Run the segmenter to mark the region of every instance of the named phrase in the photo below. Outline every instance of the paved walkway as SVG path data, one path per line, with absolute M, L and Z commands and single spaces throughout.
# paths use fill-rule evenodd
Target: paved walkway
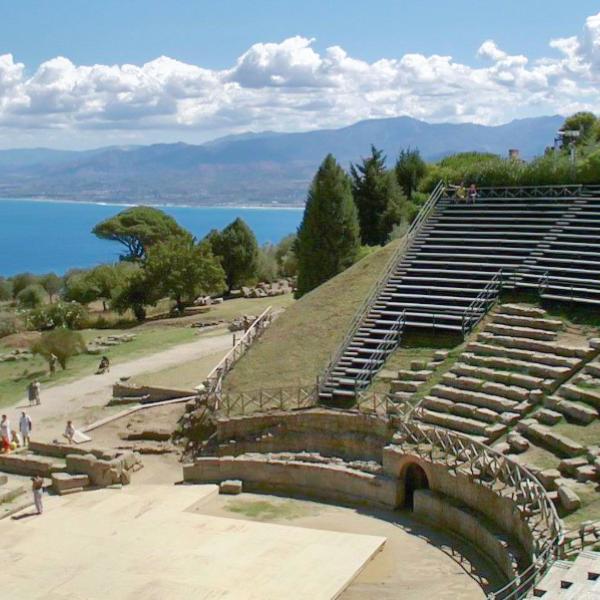
M 25 516 L 19 520 L 0 520 L 0 536 L 2 540 L 2 598 L 14 600 L 151 600 L 282 600 L 328 600 L 336 597 L 362 567 L 385 544 L 385 538 L 208 516 L 185 510 L 203 497 L 216 493 L 216 486 L 158 486 L 144 485 L 115 490 L 102 490 L 63 497 L 46 497 L 46 510 L 42 516 Z
M 48 434 L 56 437 L 60 436 L 64 428 L 64 422 L 69 418 L 93 421 L 99 416 L 99 409 L 106 405 L 112 394 L 112 385 L 122 377 L 131 377 L 145 373 L 157 371 L 218 353 L 225 353 L 232 345 L 232 334 L 228 332 L 223 334 L 203 337 L 194 342 L 178 345 L 166 350 L 125 362 L 113 364 L 109 373 L 102 375 L 89 375 L 71 382 L 46 388 L 42 387 L 41 395 L 42 405 L 29 407 L 27 398 L 23 397 L 14 407 L 3 410 L 9 417 L 12 427 L 16 429 L 20 412 L 24 407 L 34 422 L 34 437 L 38 440 L 40 435 Z M 215 364 L 220 359 L 216 355 Z M 124 410 L 116 407 L 115 411 Z M 80 421 L 75 425 L 83 425 Z

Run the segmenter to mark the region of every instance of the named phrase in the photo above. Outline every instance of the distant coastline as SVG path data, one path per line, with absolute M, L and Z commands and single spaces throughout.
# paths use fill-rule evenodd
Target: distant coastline
M 220 204 L 198 204 L 163 202 L 132 202 L 128 201 L 120 202 L 116 200 L 92 200 L 86 199 L 80 200 L 61 198 L 60 199 L 42 196 L 0 196 L 0 201 L 12 201 L 37 202 L 73 204 L 83 204 L 100 206 L 129 207 L 137 206 L 141 205 L 159 208 L 180 208 L 203 209 L 212 209 L 275 210 L 304 210 L 304 204 L 263 203 L 249 204 L 226 203 Z

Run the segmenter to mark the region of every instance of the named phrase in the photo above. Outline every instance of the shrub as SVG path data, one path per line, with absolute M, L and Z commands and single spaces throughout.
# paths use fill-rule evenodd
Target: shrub
M 66 302 L 60 301 L 56 303 L 39 307 L 31 312 L 28 317 L 28 323 L 31 328 L 42 330 L 53 329 L 59 327 L 65 327 L 71 329 L 79 329 L 84 327 L 88 314 L 84 306 L 76 302 Z
M 20 291 L 17 295 L 18 304 L 23 308 L 35 308 L 41 306 L 45 301 L 48 296 L 40 284 L 31 284 Z
M 0 312 L 0 338 L 15 333 L 20 329 L 19 325 L 20 325 L 18 317 L 14 313 L 8 312 Z
M 59 328 L 43 333 L 38 341 L 33 344 L 31 349 L 34 354 L 39 354 L 49 360 L 52 354 L 56 356 L 63 370 L 66 369 L 69 359 L 76 355 L 86 351 L 86 345 L 81 333 L 64 328 Z

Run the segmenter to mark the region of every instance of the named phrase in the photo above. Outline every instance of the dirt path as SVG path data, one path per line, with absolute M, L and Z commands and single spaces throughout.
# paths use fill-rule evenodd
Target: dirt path
M 123 410 L 123 407 L 104 408 L 112 394 L 112 385 L 122 377 L 131 377 L 145 373 L 161 370 L 215 354 L 215 365 L 218 361 L 221 353 L 225 353 L 232 345 L 232 334 L 228 332 L 221 335 L 206 336 L 190 343 L 178 345 L 167 350 L 111 366 L 110 373 L 102 375 L 89 375 L 71 382 L 42 389 L 41 394 L 42 405 L 29 407 L 27 398 L 23 397 L 16 405 L 3 411 L 8 415 L 13 429 L 17 428 L 20 411 L 26 409 L 34 423 L 34 438 L 51 436 L 59 437 L 64 429 L 64 424 L 67 419 L 73 419 L 76 426 L 87 424 L 112 410 L 116 412 Z

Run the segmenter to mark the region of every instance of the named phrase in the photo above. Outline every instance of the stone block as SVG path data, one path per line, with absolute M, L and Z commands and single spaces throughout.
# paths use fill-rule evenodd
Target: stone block
M 551 491 L 557 489 L 556 480 L 561 477 L 561 473 L 556 469 L 545 469 L 547 470 L 540 471 L 537 475 L 538 479 L 545 489 Z
M 581 466 L 576 469 L 576 478 L 578 482 L 584 483 L 588 481 L 592 481 L 596 480 L 597 476 L 596 469 L 594 465 L 585 464 Z
M 581 505 L 581 501 L 577 494 L 569 487 L 565 485 L 558 488 L 558 495 L 560 502 L 564 509 L 568 512 L 572 512 L 578 509 Z
M 520 453 L 524 452 L 528 450 L 530 445 L 528 440 L 518 433 L 516 432 L 510 432 L 507 437 L 507 442 L 510 448 L 512 453 Z
M 550 409 L 544 408 L 536 412 L 534 416 L 539 422 L 543 424 L 552 426 L 559 422 L 562 418 L 562 413 L 554 411 Z
M 411 361 L 410 366 L 411 370 L 416 371 L 420 371 L 427 370 L 427 361 L 421 360 L 415 360 Z
M 577 469 L 585 465 L 588 465 L 588 461 L 586 457 L 574 457 L 576 458 L 564 459 L 560 462 L 558 469 L 564 476 L 571 477 L 575 476 Z
M 434 354 L 434 360 L 440 362 L 446 360 L 449 354 L 449 351 L 445 350 L 436 350 Z
M 243 485 L 241 480 L 226 480 L 221 482 L 219 486 L 219 493 L 229 495 L 237 495 L 242 493 Z
M 68 473 L 60 472 L 52 474 L 52 488 L 57 494 L 62 495 L 76 491 L 80 491 L 89 486 L 90 483 L 88 475 L 72 475 Z

